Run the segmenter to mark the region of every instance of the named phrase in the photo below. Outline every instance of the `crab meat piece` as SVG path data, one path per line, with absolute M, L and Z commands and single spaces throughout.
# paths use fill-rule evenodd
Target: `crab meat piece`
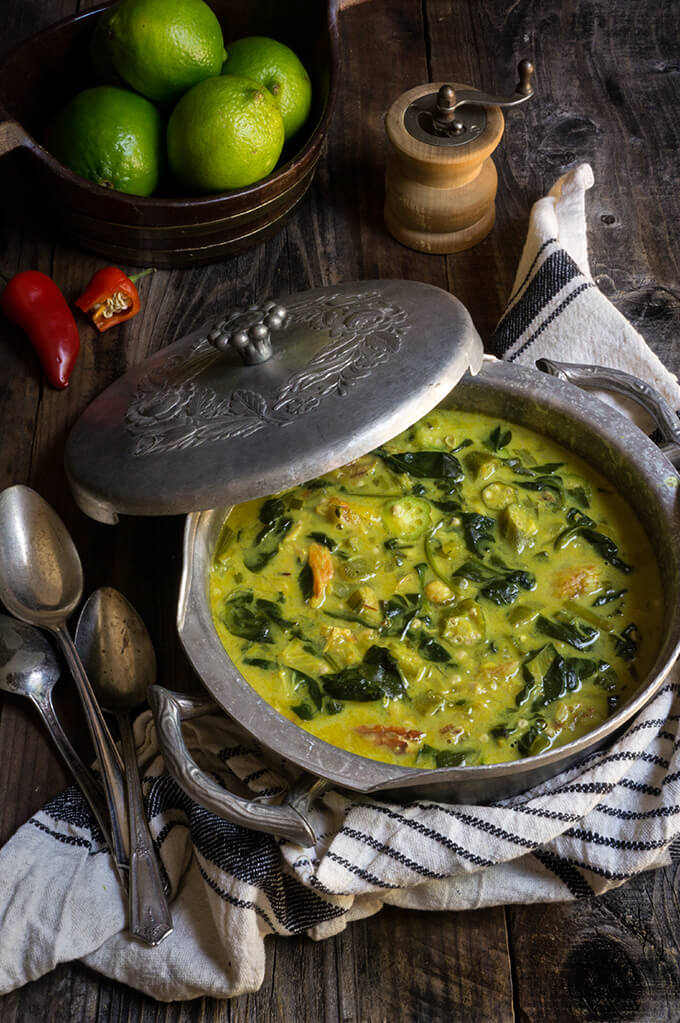
M 326 587 L 333 577 L 334 571 L 333 561 L 331 553 L 323 544 L 313 543 L 309 546 L 308 560 L 313 580 L 313 594 L 312 603 L 316 606 L 322 602 L 326 594 Z
M 519 669 L 519 662 L 515 660 L 509 660 L 500 662 L 491 662 L 480 665 L 479 673 L 482 680 L 489 681 L 504 681 L 513 678 L 517 673 Z
M 338 479 L 357 479 L 366 475 L 374 470 L 377 464 L 376 458 L 370 455 L 366 455 L 358 458 L 337 470 L 332 474 Z
M 449 744 L 457 742 L 458 740 L 465 732 L 464 727 L 453 723 L 443 726 L 440 730 L 440 734 Z
M 324 652 L 337 653 L 347 655 L 347 644 L 356 644 L 357 636 L 351 629 L 334 626 L 322 626 L 321 631 L 325 641 L 324 646 Z
M 557 573 L 553 579 L 553 589 L 556 596 L 565 599 L 572 599 L 596 591 L 600 586 L 599 570 L 596 564 L 586 564 L 565 569 Z
M 358 527 L 362 525 L 362 516 L 356 511 L 346 502 L 336 497 L 332 497 L 328 500 L 325 514 L 329 520 L 341 526 L 351 526 Z
M 385 746 L 397 754 L 403 754 L 409 751 L 411 746 L 421 741 L 425 733 L 415 729 L 407 729 L 403 726 L 393 725 L 363 725 L 356 728 L 356 732 L 367 737 L 376 745 Z

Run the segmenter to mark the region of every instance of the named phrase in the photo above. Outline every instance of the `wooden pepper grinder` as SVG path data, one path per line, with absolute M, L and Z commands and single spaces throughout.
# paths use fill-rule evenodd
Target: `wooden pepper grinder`
M 431 253 L 453 253 L 470 248 L 486 236 L 494 225 L 497 172 L 490 155 L 498 146 L 504 130 L 504 118 L 500 108 L 520 105 L 533 94 L 531 79 L 535 66 L 523 59 L 518 66 L 519 80 L 513 96 L 504 97 L 487 94 L 464 84 L 428 83 L 405 92 L 390 107 L 384 120 L 390 144 L 386 172 L 385 223 L 391 234 L 401 243 L 411 248 Z

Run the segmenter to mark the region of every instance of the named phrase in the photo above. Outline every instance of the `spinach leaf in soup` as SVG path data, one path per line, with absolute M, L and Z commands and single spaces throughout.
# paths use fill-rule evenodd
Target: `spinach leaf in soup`
M 635 658 L 637 653 L 640 636 L 637 627 L 634 623 L 630 623 L 621 633 L 615 642 L 615 648 L 616 654 L 624 660 L 629 661 Z
M 471 748 L 463 748 L 454 750 L 436 748 L 428 744 L 423 744 L 419 749 L 416 758 L 418 764 L 424 761 L 431 760 L 437 768 L 456 767 L 478 762 L 479 758 L 479 751 Z
M 525 570 L 510 569 L 499 559 L 500 564 L 497 568 L 483 562 L 470 559 L 462 564 L 453 575 L 481 584 L 479 594 L 499 606 L 513 604 L 518 597 L 520 588 L 531 591 L 536 585 L 536 576 Z
M 274 643 L 276 628 L 287 628 L 294 624 L 282 617 L 280 609 L 275 603 L 262 598 L 254 598 L 251 590 L 235 594 L 224 603 L 221 616 L 222 622 L 231 634 L 253 642 L 268 644 Z
M 561 698 L 568 692 L 573 692 L 579 689 L 581 682 L 595 674 L 598 669 L 597 661 L 579 658 L 564 658 L 560 655 L 556 655 L 546 673 L 543 680 L 543 698 L 538 701 L 537 706 L 546 706 L 550 703 Z
M 508 429 L 506 431 L 499 423 L 491 432 L 489 436 L 483 442 L 486 447 L 493 452 L 497 452 L 508 445 L 512 439 L 512 431 Z
M 374 645 L 367 650 L 361 663 L 353 667 L 347 667 L 336 673 L 325 674 L 321 679 L 325 691 L 332 699 L 365 702 L 383 699 L 385 697 L 396 699 L 403 698 L 407 692 L 407 687 L 396 661 L 387 648 Z
M 436 450 L 432 451 L 409 451 L 398 453 L 389 453 L 383 449 L 379 449 L 376 453 L 394 472 L 400 475 L 405 473 L 417 478 L 447 478 L 459 483 L 464 477 L 460 462 L 455 456 L 445 451 Z
M 545 475 L 524 481 L 518 481 L 515 485 L 527 491 L 534 491 L 543 493 L 551 502 L 556 504 L 561 508 L 564 504 L 564 488 L 560 477 L 555 475 Z
M 252 573 L 259 573 L 278 552 L 283 540 L 290 530 L 293 524 L 293 518 L 288 517 L 284 518 L 275 518 L 264 525 L 256 537 L 253 545 L 244 552 L 243 563 Z
M 564 549 L 575 537 L 580 537 L 593 547 L 603 560 L 614 568 L 625 574 L 632 572 L 632 567 L 620 559 L 618 545 L 609 537 L 593 528 L 596 524 L 594 520 L 572 506 L 567 513 L 566 518 L 569 526 L 558 535 L 554 542 L 555 550 Z
M 418 644 L 418 650 L 420 654 L 425 660 L 436 663 L 446 663 L 451 661 L 451 656 L 445 648 L 432 637 L 421 631 Z
M 314 579 L 312 570 L 308 560 L 306 560 L 298 576 L 298 582 L 302 596 L 304 601 L 309 601 L 313 595 L 314 585 Z
M 495 524 L 495 519 L 491 517 L 472 512 L 460 514 L 463 528 L 463 535 L 467 546 L 470 551 L 480 557 L 484 555 L 495 541 L 493 531 Z
M 284 516 L 286 509 L 284 502 L 279 498 L 268 498 L 262 505 L 259 512 L 259 520 L 264 524 L 269 524 Z
M 379 629 L 381 635 L 386 637 L 391 636 L 403 636 L 416 617 L 420 608 L 422 600 L 420 594 L 395 594 L 391 599 L 380 602 L 381 612 L 383 617 L 383 621 Z
M 290 674 L 296 688 L 302 687 L 306 690 L 316 710 L 320 711 L 322 706 L 323 696 L 319 683 L 316 679 L 303 672 L 288 665 L 285 665 L 286 669 Z
M 596 627 L 574 621 L 564 620 L 556 618 L 552 620 L 540 614 L 536 620 L 536 627 L 539 632 L 552 638 L 570 645 L 579 650 L 584 650 L 590 648 L 599 639 L 600 633 Z

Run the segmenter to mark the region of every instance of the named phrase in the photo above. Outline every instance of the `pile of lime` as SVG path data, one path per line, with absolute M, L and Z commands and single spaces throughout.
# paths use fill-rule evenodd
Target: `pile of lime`
M 167 166 L 179 185 L 192 192 L 211 193 L 246 187 L 267 176 L 277 166 L 285 142 L 302 128 L 311 108 L 311 86 L 308 74 L 295 53 L 280 41 L 258 35 L 235 40 L 225 52 L 221 25 L 205 0 L 121 0 L 99 16 L 91 45 L 91 58 L 99 84 L 78 93 L 54 118 L 47 133 L 47 148 L 66 166 L 83 177 L 105 187 L 141 196 L 154 194 Z

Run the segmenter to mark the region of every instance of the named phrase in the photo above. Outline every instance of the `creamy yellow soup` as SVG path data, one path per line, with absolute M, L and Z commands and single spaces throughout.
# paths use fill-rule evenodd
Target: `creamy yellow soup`
M 211 569 L 210 598 L 215 627 L 232 661 L 257 692 L 280 713 L 329 743 L 377 760 L 425 768 L 511 761 L 560 746 L 594 729 L 621 707 L 649 672 L 661 641 L 662 605 L 658 568 L 647 538 L 625 502 L 604 479 L 567 450 L 525 428 L 482 415 L 437 409 L 379 450 L 321 478 L 278 495 L 238 506 L 229 514 Z

